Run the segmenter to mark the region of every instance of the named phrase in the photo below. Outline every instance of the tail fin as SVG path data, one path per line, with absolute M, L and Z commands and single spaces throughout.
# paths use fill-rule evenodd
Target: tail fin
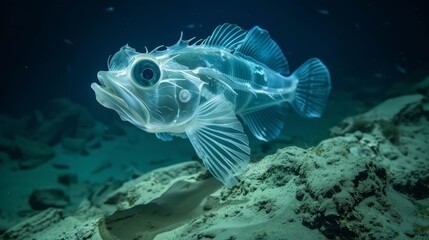
M 330 75 L 328 70 L 324 64 L 317 58 L 313 58 L 308 60 L 295 71 L 291 76 L 298 79 L 298 83 L 295 98 L 292 104 L 295 110 L 303 117 L 311 118 L 320 117 L 326 105 L 328 97 L 330 93 L 331 87 Z

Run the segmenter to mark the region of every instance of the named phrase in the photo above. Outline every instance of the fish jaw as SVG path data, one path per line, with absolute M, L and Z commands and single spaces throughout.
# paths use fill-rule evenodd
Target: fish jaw
M 96 100 L 103 106 L 114 110 L 118 113 L 122 120 L 127 121 L 146 131 L 146 125 L 149 121 L 150 115 L 146 106 L 139 98 L 138 90 L 127 81 L 126 80 L 125 76 L 121 78 L 119 74 L 106 71 L 99 71 L 97 75 L 100 84 L 92 83 L 91 87 L 94 91 L 96 96 Z

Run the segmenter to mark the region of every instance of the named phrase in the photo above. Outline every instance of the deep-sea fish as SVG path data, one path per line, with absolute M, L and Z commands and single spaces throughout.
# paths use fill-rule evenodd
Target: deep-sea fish
M 108 71 L 99 71 L 97 76 L 100 83 L 91 85 L 99 103 L 118 112 L 122 120 L 128 121 L 137 127 L 150 133 L 155 133 L 157 137 L 165 141 L 172 140 L 173 136 L 189 138 L 196 152 L 212 175 L 228 187 L 239 184 L 235 177 L 248 164 L 250 152 L 248 138 L 244 133 L 239 117 L 257 139 L 269 141 L 275 138 L 281 133 L 289 105 L 304 117 L 314 118 L 320 116 L 324 109 L 331 89 L 330 75 L 324 64 L 319 59 L 311 58 L 289 76 L 288 62 L 276 42 L 271 39 L 268 32 L 257 26 L 248 31 L 231 24 L 224 24 L 217 27 L 208 38 L 191 43 L 193 39 L 183 40 L 182 35 L 176 44 L 165 48 L 161 46 L 149 52 L 140 53 L 127 45 L 121 48 L 108 62 Z

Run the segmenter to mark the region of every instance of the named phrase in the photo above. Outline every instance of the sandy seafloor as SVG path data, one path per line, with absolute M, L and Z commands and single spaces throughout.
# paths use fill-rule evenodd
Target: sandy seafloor
M 64 99 L 56 100 L 46 106 L 19 119 L 1 116 L 0 143 L 0 233 L 1 239 L 207 239 L 429 239 L 429 76 L 419 83 L 410 85 L 399 93 L 392 90 L 389 97 L 372 105 L 354 100 L 346 92 L 334 91 L 324 116 L 320 119 L 303 119 L 291 114 L 281 137 L 274 142 L 262 143 L 251 137 L 252 161 L 247 170 L 238 176 L 241 185 L 230 189 L 222 186 L 207 173 L 199 162 L 189 142 L 183 139 L 175 139 L 171 142 L 158 141 L 154 135 L 147 134 L 128 124 L 118 121 L 106 125 L 96 120 L 84 108 Z

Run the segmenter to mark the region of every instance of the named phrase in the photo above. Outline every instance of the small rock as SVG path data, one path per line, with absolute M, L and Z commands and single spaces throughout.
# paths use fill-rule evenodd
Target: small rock
M 87 155 L 88 153 L 87 149 L 86 148 L 86 143 L 85 139 L 75 138 L 67 138 L 67 137 L 63 139 L 62 144 L 63 149 L 70 152 L 83 155 Z
M 15 142 L 17 145 L 22 155 L 23 159 L 43 159 L 47 160 L 53 157 L 54 156 L 54 152 L 52 148 L 42 142 L 35 141 L 33 140 L 18 136 L 15 137 Z
M 219 199 L 215 197 L 209 196 L 208 196 L 204 205 L 203 204 L 203 209 L 204 211 L 208 211 L 219 205 Z
M 264 231 L 260 231 L 255 233 L 255 238 L 253 239 L 258 240 L 262 240 L 269 239 L 266 237 L 268 237 L 267 233 Z
M 296 192 L 296 196 L 295 196 L 298 201 L 302 201 L 304 197 L 304 191 L 302 190 L 300 190 Z
M 78 182 L 78 178 L 76 174 L 72 174 L 68 173 L 70 174 L 63 174 L 58 176 L 58 182 L 67 186 L 71 185 L 72 184 L 76 184 Z
M 43 164 L 53 157 L 54 153 L 53 149 L 43 142 L 39 142 L 29 139 L 18 136 L 16 136 L 15 141 L 18 147 L 22 159 L 18 162 L 20 169 L 29 169 L 37 167 Z
M 65 169 L 69 169 L 70 167 L 69 165 L 58 163 L 53 163 L 52 165 L 54 168 L 63 170 Z
M 51 207 L 58 208 L 63 208 L 69 204 L 70 200 L 63 190 L 59 189 L 49 188 L 51 189 L 42 189 L 34 190 L 31 195 L 29 199 L 29 204 L 33 210 L 43 210 Z

